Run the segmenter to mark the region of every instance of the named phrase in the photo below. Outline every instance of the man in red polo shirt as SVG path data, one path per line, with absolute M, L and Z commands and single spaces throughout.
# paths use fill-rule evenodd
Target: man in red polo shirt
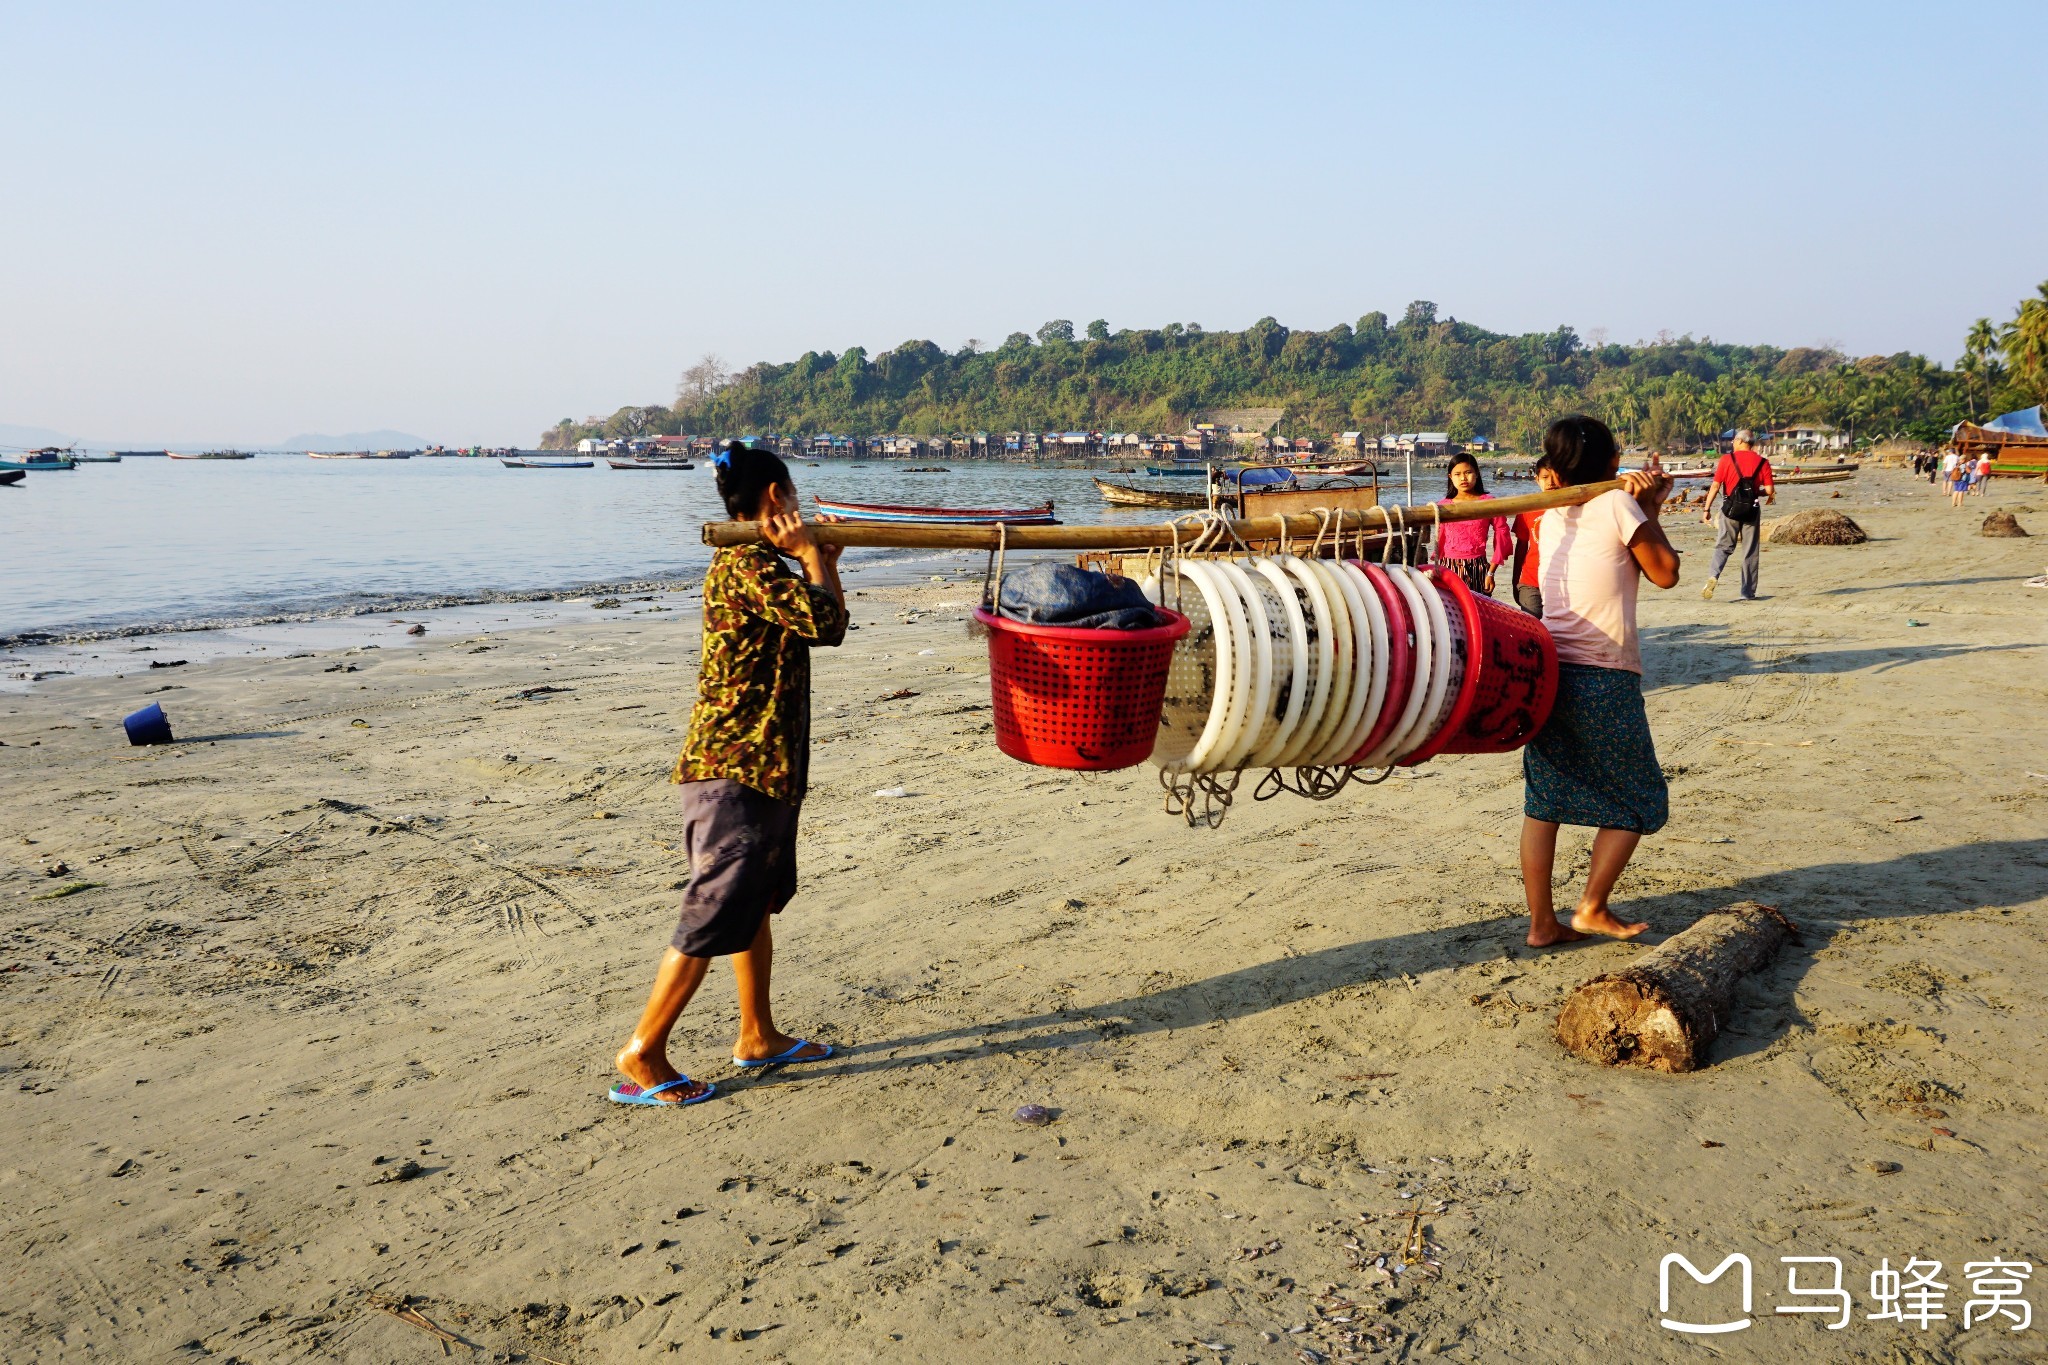
M 1717 501 L 1720 509 L 1719 529 L 1710 570 L 1702 589 L 1702 599 L 1712 599 L 1723 567 L 1740 542 L 1742 547 L 1741 600 L 1754 600 L 1757 596 L 1760 559 L 1760 526 L 1762 506 L 1776 501 L 1770 461 L 1753 449 L 1752 433 L 1746 429 L 1735 432 L 1733 453 L 1720 457 L 1701 521 L 1712 520 Z

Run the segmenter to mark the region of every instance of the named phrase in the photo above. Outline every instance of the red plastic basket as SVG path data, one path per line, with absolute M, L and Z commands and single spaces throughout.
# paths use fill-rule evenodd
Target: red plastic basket
M 1389 628 L 1389 682 L 1378 719 L 1374 722 L 1364 741 L 1345 763 L 1355 765 L 1383 743 L 1407 704 L 1414 677 L 1414 654 L 1411 641 L 1412 628 L 1405 601 L 1383 568 L 1369 562 L 1353 560 L 1353 564 L 1363 572 L 1384 608 Z
M 1508 752 L 1523 746 L 1547 721 L 1559 691 L 1555 641 L 1539 619 L 1487 596 L 1476 595 L 1456 574 L 1434 569 L 1431 576 L 1463 608 L 1467 629 L 1465 695 L 1441 732 L 1425 748 L 1428 753 L 1478 754 Z
M 998 745 L 1009 756 L 1041 767 L 1108 771 L 1145 762 L 1156 743 L 1169 666 L 1175 645 L 1190 629 L 1188 618 L 1164 608 L 1156 609 L 1171 620 L 1166 625 L 1135 630 L 1073 628 L 1021 623 L 978 608 L 974 616 L 989 632 L 993 719 Z
M 1441 568 L 1432 566 L 1421 570 L 1432 588 L 1445 598 L 1446 609 L 1454 616 L 1452 635 L 1454 651 L 1461 643 L 1465 651 L 1463 674 L 1458 691 L 1441 725 L 1416 749 L 1401 760 L 1401 766 L 1415 766 L 1449 750 L 1450 741 L 1464 726 L 1477 694 L 1478 672 L 1472 665 L 1481 630 L 1478 600 L 1461 578 Z

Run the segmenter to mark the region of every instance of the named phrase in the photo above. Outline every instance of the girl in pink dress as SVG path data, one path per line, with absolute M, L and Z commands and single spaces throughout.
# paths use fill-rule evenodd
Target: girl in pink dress
M 1496 570 L 1512 553 L 1512 540 L 1507 520 L 1503 516 L 1442 524 L 1436 534 L 1433 562 L 1458 574 L 1475 593 L 1491 596 L 1494 590 Z M 1490 499 L 1476 458 L 1467 451 L 1454 456 L 1448 471 L 1446 506 Z

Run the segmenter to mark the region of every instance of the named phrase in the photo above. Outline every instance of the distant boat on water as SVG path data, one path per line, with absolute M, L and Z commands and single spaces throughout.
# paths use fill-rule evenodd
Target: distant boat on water
M 1187 510 L 1208 508 L 1209 501 L 1206 493 L 1183 491 L 1176 489 L 1143 488 L 1096 478 L 1094 482 L 1105 502 L 1121 506 L 1133 506 Z
M 574 460 L 515 458 L 500 457 L 500 463 L 505 467 L 511 469 L 585 469 L 594 467 L 594 460 Z
M 366 460 L 400 460 L 412 458 L 416 452 L 410 451 L 384 451 L 321 452 L 315 451 L 307 452 L 309 458 L 318 459 Z
M 990 509 L 986 508 L 954 508 L 908 505 L 844 503 L 817 498 L 815 502 L 820 520 L 905 523 L 987 525 L 1002 523 L 1021 525 L 1055 523 L 1052 501 L 1033 508 Z
M 675 458 L 642 458 L 632 457 L 612 458 L 608 457 L 606 462 L 612 469 L 631 470 L 691 470 L 696 467 L 689 461 Z
M 121 454 L 113 452 L 101 453 L 96 454 L 83 452 L 74 452 L 71 457 L 75 463 L 86 464 L 115 463 L 121 462 Z
M 25 477 L 25 470 L 9 470 L 0 472 L 0 486 L 9 486 L 21 482 Z
M 132 450 L 111 452 L 117 457 L 142 458 L 149 457 L 165 457 L 170 453 L 166 450 Z
M 75 460 L 68 450 L 52 447 L 39 449 L 26 453 L 20 460 L 0 460 L 0 471 L 13 471 L 17 472 L 70 470 L 75 467 Z
M 1155 477 L 1204 477 L 1207 473 L 1206 466 L 1197 465 L 1153 466 L 1147 465 L 1146 474 Z
M 253 453 L 228 449 L 224 450 L 201 452 L 170 452 L 168 458 L 176 460 L 247 460 L 255 458 Z

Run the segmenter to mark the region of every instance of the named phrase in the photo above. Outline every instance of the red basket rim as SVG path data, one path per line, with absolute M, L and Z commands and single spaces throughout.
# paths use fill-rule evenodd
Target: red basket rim
M 1466 624 L 1466 665 L 1458 696 L 1443 724 L 1413 753 L 1400 761 L 1400 766 L 1415 766 L 1438 755 L 1465 721 L 1475 700 L 1480 670 L 1482 624 L 1478 605 L 1470 587 L 1456 574 L 1437 566 L 1429 566 L 1422 571 L 1427 579 L 1440 587 L 1446 584 Z
M 1350 560 L 1366 576 L 1368 588 L 1374 592 L 1387 616 L 1389 628 L 1389 678 L 1386 696 L 1382 700 L 1380 717 L 1375 720 L 1364 741 L 1344 762 L 1353 765 L 1371 753 L 1385 741 L 1406 702 L 1407 689 L 1413 686 L 1414 656 L 1404 637 L 1410 627 L 1405 601 L 1381 566 L 1362 560 Z M 1406 677 L 1397 675 L 1397 665 L 1406 666 Z M 1393 701 L 1398 685 L 1401 692 L 1399 701 Z
M 1153 610 L 1171 618 L 1166 625 L 1130 630 L 1062 626 L 1020 622 L 999 616 L 980 606 L 974 610 L 975 619 L 991 630 L 1055 642 L 1100 644 L 1108 640 L 1134 645 L 1164 641 L 1177 641 L 1188 633 L 1192 624 L 1187 616 L 1156 604 Z

